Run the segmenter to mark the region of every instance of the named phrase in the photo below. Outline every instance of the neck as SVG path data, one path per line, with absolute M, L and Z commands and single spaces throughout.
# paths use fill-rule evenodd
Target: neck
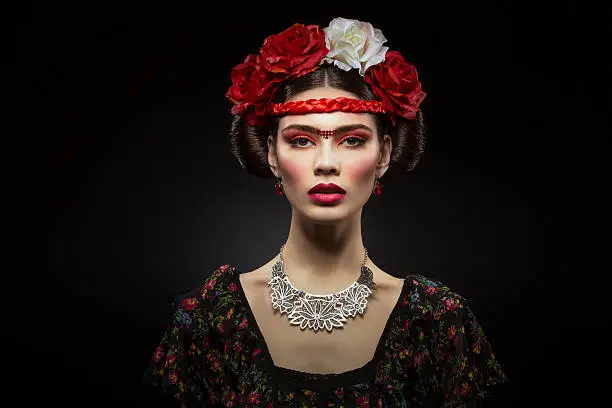
M 344 289 L 359 277 L 365 253 L 361 232 L 361 211 L 350 218 L 337 223 L 325 224 L 316 224 L 293 211 L 290 229 L 287 241 L 283 250 L 283 257 L 285 272 L 294 285 L 303 290 L 321 292 L 326 292 Z

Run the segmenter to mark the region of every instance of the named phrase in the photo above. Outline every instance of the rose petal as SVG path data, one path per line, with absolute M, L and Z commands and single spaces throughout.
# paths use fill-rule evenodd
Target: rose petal
M 384 46 L 379 49 L 378 53 L 367 59 L 367 60 L 360 71 L 361 76 L 362 75 L 366 72 L 368 68 L 374 65 L 376 65 L 384 61 L 385 59 L 386 52 L 388 51 L 389 47 Z
M 334 57 L 338 55 L 345 54 L 350 58 L 355 59 L 357 62 L 359 59 L 359 55 L 352 45 L 350 43 L 342 41 L 337 43 L 334 48 L 334 49 L 330 51 L 327 55 L 330 57 Z
M 349 70 L 353 69 L 353 67 L 337 59 L 325 58 L 324 61 L 332 64 L 345 71 L 349 71 Z

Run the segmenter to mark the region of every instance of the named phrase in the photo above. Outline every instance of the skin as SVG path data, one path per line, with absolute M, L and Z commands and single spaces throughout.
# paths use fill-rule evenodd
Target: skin
M 376 177 L 382 177 L 389 167 L 392 144 L 390 136 L 386 135 L 379 141 L 373 114 L 360 113 L 331 112 L 318 114 L 290 115 L 281 118 L 276 138 L 268 137 L 268 162 L 273 173 L 281 178 L 285 195 L 292 207 L 291 225 L 283 254 L 288 275 L 295 286 L 314 294 L 328 294 L 344 289 L 357 279 L 364 256 L 364 248 L 361 229 L 362 210 L 372 193 Z M 334 205 L 314 203 L 308 194 L 309 189 L 319 183 L 334 183 L 346 191 L 345 199 Z M 353 94 L 334 88 L 317 88 L 295 95 L 292 100 L 302 100 L 316 98 L 357 97 Z M 288 128 L 292 126 L 307 126 L 322 130 L 332 130 L 353 125 L 370 128 L 341 132 L 326 139 L 315 132 Z M 376 273 L 384 273 L 369 260 L 367 265 Z

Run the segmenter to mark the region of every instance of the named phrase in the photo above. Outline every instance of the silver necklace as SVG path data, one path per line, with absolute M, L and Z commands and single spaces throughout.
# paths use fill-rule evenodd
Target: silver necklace
M 295 288 L 283 271 L 283 245 L 280 250 L 280 260 L 275 263 L 272 269 L 272 277 L 268 284 L 271 289 L 271 297 L 273 309 L 278 309 L 281 314 L 287 313 L 291 325 L 299 325 L 302 330 L 308 328 L 316 332 L 324 328 L 330 333 L 334 327 L 342 327 L 349 316 L 354 318 L 357 314 L 362 315 L 367 307 L 367 298 L 376 290 L 372 271 L 365 265 L 368 256 L 367 249 L 364 248 L 365 254 L 361 269 L 360 277 L 347 288 L 337 293 L 326 295 L 314 295 Z

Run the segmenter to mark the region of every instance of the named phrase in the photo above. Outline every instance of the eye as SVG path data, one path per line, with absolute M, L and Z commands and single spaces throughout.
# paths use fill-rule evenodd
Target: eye
M 347 137 L 341 142 L 344 143 L 348 141 L 347 145 L 348 144 L 350 146 L 358 146 L 364 144 L 365 142 L 366 141 L 361 138 L 357 137 Z
M 312 143 L 313 142 L 309 139 L 305 137 L 297 137 L 293 139 L 289 142 L 292 145 L 300 147 L 307 147 L 308 145 L 308 143 Z

